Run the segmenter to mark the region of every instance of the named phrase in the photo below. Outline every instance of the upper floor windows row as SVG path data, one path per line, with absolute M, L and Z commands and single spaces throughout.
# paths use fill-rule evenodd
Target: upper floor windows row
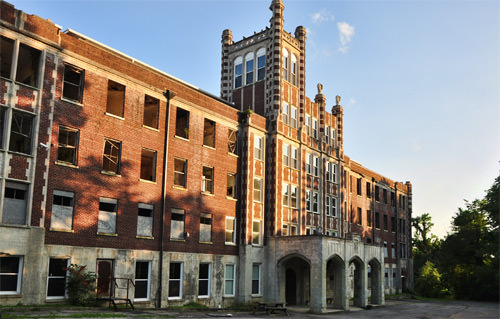
M 298 70 L 297 65 L 297 58 L 295 54 L 290 54 L 288 50 L 285 48 L 283 48 L 282 53 L 282 67 L 283 79 L 290 82 L 292 84 L 296 86 L 297 86 L 297 78 L 298 80 L 297 73 Z
M 40 86 L 39 74 L 41 73 L 41 60 L 42 52 L 25 44 L 0 35 L 0 76 L 9 79 L 14 79 L 16 82 L 37 88 Z
M 266 65 L 265 48 L 260 48 L 255 55 L 254 52 L 247 53 L 244 58 L 241 56 L 237 57 L 234 61 L 234 88 L 238 88 L 244 85 L 248 85 L 256 81 L 262 81 L 265 77 L 265 67 Z M 255 60 L 257 61 L 255 64 Z

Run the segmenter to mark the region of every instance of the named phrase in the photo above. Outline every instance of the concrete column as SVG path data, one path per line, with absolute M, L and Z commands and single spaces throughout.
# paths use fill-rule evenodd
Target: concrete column
M 326 309 L 326 263 L 323 259 L 318 262 L 312 264 L 310 274 L 310 288 L 310 299 L 311 311 L 315 313 L 323 313 Z
M 239 262 L 238 290 L 237 299 L 238 303 L 243 304 L 247 303 L 251 301 L 251 294 L 252 272 L 252 254 L 250 245 L 240 245 Z
M 343 310 L 349 310 L 350 306 L 349 303 L 349 299 L 347 295 L 348 293 L 348 288 L 347 290 L 348 285 L 349 269 L 349 261 L 345 259 L 344 264 L 344 275 L 342 279 L 342 289 L 343 293 L 341 302 L 342 304 L 341 306 Z

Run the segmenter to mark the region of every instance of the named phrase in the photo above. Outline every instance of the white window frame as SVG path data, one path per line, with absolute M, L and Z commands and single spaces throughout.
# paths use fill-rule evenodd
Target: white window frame
M 225 221 L 225 244 L 228 245 L 235 245 L 236 243 L 236 218 L 234 217 L 226 216 Z M 232 221 L 231 226 L 232 224 L 233 229 L 228 231 L 232 231 L 232 241 L 227 241 L 227 236 L 228 230 L 227 225 L 228 227 L 228 221 Z
M 256 65 L 257 73 L 256 81 L 260 81 L 265 79 L 266 57 L 265 58 L 266 49 L 264 48 L 260 48 L 257 52 L 256 57 L 257 55 L 256 61 L 257 61 Z M 264 57 L 264 65 L 260 67 L 259 66 L 259 59 L 262 57 Z M 261 70 L 263 70 L 263 77 L 259 79 L 259 75 Z
M 290 109 L 290 126 L 294 128 L 297 128 L 298 111 L 297 107 L 296 107 L 292 105 Z
M 55 205 L 53 201 L 51 223 L 50 230 L 56 230 L 71 231 L 73 228 L 74 206 L 74 193 L 66 191 L 54 190 L 53 195 L 53 200 L 54 202 L 54 196 L 59 196 L 69 198 L 71 198 L 71 205 L 68 206 L 64 205 Z M 58 226 L 55 221 L 55 215 L 60 214 L 65 214 L 63 213 L 71 214 L 71 225 L 68 227 L 56 227 Z M 57 216 L 60 218 L 62 216 Z
M 11 255 L 4 257 L 0 257 L 1 258 L 18 258 L 18 269 L 17 273 L 0 273 L 0 277 L 2 276 L 17 275 L 17 283 L 16 290 L 14 291 L 0 291 L 0 295 L 13 295 L 20 294 L 21 288 L 22 279 L 23 271 L 23 262 L 24 260 L 23 256 L 9 256 Z
M 282 58 L 283 56 L 282 63 L 282 71 L 283 79 L 287 81 L 289 80 L 289 65 L 288 67 L 289 61 L 289 53 L 287 49 L 285 48 L 283 48 L 282 53 Z
M 171 261 L 169 264 L 169 268 L 168 287 L 168 300 L 177 300 L 182 299 L 183 293 L 183 262 Z M 171 279 L 170 268 L 170 264 L 174 264 L 172 263 L 179 264 L 180 264 L 180 278 L 177 278 Z M 172 281 L 179 281 L 179 295 L 177 296 L 170 296 L 170 282 L 174 282 Z
M 254 138 L 254 159 L 261 161 L 263 160 L 263 151 L 264 147 L 263 138 L 262 136 L 255 135 Z
M 285 183 L 283 183 L 282 186 L 282 206 L 287 207 L 290 205 L 290 200 L 289 185 Z
M 305 116 L 305 120 L 304 124 L 306 127 L 306 134 L 310 136 L 311 132 L 310 125 L 311 127 L 311 118 L 309 114 L 306 114 Z
M 312 172 L 312 167 L 313 155 L 311 154 L 306 154 L 306 172 L 307 174 L 311 174 Z
M 296 55 L 292 53 L 291 56 L 291 63 L 290 74 L 291 72 L 290 80 L 292 84 L 296 86 L 297 84 L 297 63 L 297 59 Z
M 248 85 L 254 82 L 255 82 L 255 73 L 254 71 L 255 67 L 255 63 L 254 54 L 252 51 L 245 56 L 244 70 L 245 78 L 245 85 Z M 251 70 L 248 70 L 248 65 L 251 61 Z M 251 74 L 252 79 L 249 82 L 248 76 Z
M 134 274 L 134 286 L 137 281 L 143 282 L 146 281 L 147 283 L 147 294 L 145 298 L 135 298 L 135 290 L 134 293 L 134 301 L 149 301 L 151 296 L 151 261 L 147 260 L 137 260 L 136 262 L 136 266 Z M 139 262 L 148 263 L 148 275 L 147 279 L 137 279 L 136 277 L 137 267 L 137 263 Z
M 211 263 L 205 262 L 201 262 L 199 263 L 198 276 L 198 298 L 210 298 L 211 282 L 211 269 L 212 271 Z M 200 278 L 200 267 L 203 263 L 203 265 L 208 265 L 208 277 L 206 278 Z M 199 292 L 200 282 L 204 281 L 203 282 L 207 281 L 207 294 L 205 295 L 200 295 Z
M 46 300 L 54 300 L 63 299 L 66 297 L 67 293 L 66 286 L 65 288 L 65 292 L 63 296 L 48 296 L 50 279 L 59 279 L 64 278 L 65 280 L 65 285 L 67 281 L 67 271 L 66 271 L 64 276 L 51 276 L 50 273 L 50 264 L 51 260 L 55 259 L 59 259 L 66 260 L 66 267 L 69 267 L 70 263 L 70 258 L 66 257 L 49 257 L 48 264 L 47 274 L 46 295 Z
M 298 166 L 299 161 L 298 160 L 298 149 L 294 147 L 291 147 L 291 167 L 295 169 L 296 169 L 300 168 Z
M 283 102 L 282 111 L 282 118 L 283 122 L 285 125 L 289 125 L 290 123 L 290 114 L 289 105 L 287 102 Z
M 316 118 L 312 118 L 312 135 L 316 140 L 318 137 L 318 120 Z
M 331 216 L 336 217 L 337 215 L 337 202 L 335 197 L 331 197 Z
M 290 159 L 291 147 L 289 144 L 285 144 L 284 142 L 283 147 L 283 165 L 287 167 L 291 166 L 290 165 Z
M 236 89 L 244 86 L 243 78 L 244 71 L 243 69 L 244 67 L 243 62 L 243 58 L 240 56 L 238 56 L 234 61 L 234 80 L 233 85 L 234 89 Z M 241 65 L 241 74 L 237 75 L 236 70 L 239 65 Z M 241 82 L 239 86 L 237 86 L 237 78 L 239 77 L 241 78 Z
M 253 195 L 252 197 L 254 202 L 257 202 L 262 203 L 263 201 L 263 179 L 259 178 L 254 178 L 253 191 Z M 256 199 L 255 196 L 256 189 L 255 184 L 256 181 L 259 181 L 259 189 L 258 187 L 259 194 L 259 198 Z
M 330 204 L 331 198 L 330 196 L 326 196 L 325 199 L 325 208 L 326 216 L 330 216 L 330 212 L 331 208 Z
M 262 246 L 262 222 L 259 220 L 253 220 L 252 223 L 252 245 L 257 246 Z M 259 230 L 255 231 L 255 225 L 257 225 L 258 229 Z M 257 238 L 257 242 L 254 242 L 254 239 Z
M 311 212 L 312 210 L 312 199 L 311 197 L 312 195 L 310 190 L 306 190 L 306 199 L 305 197 L 306 203 L 306 211 Z
M 335 131 L 333 127 L 332 126 L 331 131 L 330 138 L 331 144 L 334 148 L 335 146 Z
M 313 192 L 312 195 L 312 208 L 313 213 L 319 213 L 319 196 L 318 192 Z
M 326 144 L 330 144 L 330 128 L 329 126 L 325 126 L 325 142 Z
M 293 185 L 290 185 L 290 198 L 289 207 L 294 208 L 294 209 L 297 208 L 298 202 L 297 186 Z M 295 205 L 294 203 L 295 200 Z
M 253 264 L 252 265 L 252 279 L 251 292 L 252 296 L 261 296 L 262 294 L 261 284 L 262 274 L 262 264 L 259 264 L 255 263 Z M 258 283 L 258 291 L 256 292 L 254 292 L 253 285 L 254 281 L 257 281 Z M 255 273 L 254 272 L 255 269 L 257 269 L 257 278 L 254 278 Z
M 320 160 L 318 156 L 314 156 L 313 159 L 313 166 L 314 176 L 318 177 L 320 173 Z
M 224 296 L 227 297 L 231 297 L 235 296 L 236 273 L 236 265 L 234 264 L 225 264 L 224 269 Z M 232 291 L 233 292 L 229 293 L 226 291 L 227 281 L 232 281 Z M 228 278 L 228 266 L 231 266 L 232 268 L 232 277 L 230 278 Z

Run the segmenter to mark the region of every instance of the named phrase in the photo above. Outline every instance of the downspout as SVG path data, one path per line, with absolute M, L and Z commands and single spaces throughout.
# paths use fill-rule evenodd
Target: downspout
M 162 286 L 164 250 L 164 233 L 165 215 L 166 187 L 166 183 L 167 179 L 166 170 L 168 155 L 168 147 L 167 147 L 169 135 L 170 106 L 170 100 L 175 97 L 176 93 L 168 89 L 163 93 L 167 100 L 166 105 L 165 122 L 165 126 L 164 141 L 162 173 L 163 178 L 162 183 L 161 213 L 160 236 L 160 244 L 159 265 L 158 288 L 157 296 L 156 301 L 156 308 L 161 308 L 162 292 Z
M 376 230 L 375 223 L 375 178 L 372 177 L 371 194 L 372 202 L 371 204 L 372 208 L 371 212 L 372 228 L 372 244 L 375 244 L 375 228 Z
M 398 279 L 400 287 L 402 293 L 402 289 L 401 274 L 402 274 L 401 267 L 401 255 L 402 251 L 400 249 L 399 234 L 400 236 L 399 221 L 398 201 L 397 186 L 398 182 L 394 182 L 394 208 L 396 227 L 396 245 L 395 249 L 397 253 L 396 254 L 396 266 L 399 271 L 399 277 Z

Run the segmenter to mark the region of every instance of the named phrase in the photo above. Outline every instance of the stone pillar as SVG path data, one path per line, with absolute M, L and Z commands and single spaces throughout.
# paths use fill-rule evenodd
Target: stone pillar
M 320 260 L 311 265 L 310 278 L 310 308 L 312 312 L 317 313 L 323 313 L 326 309 L 326 261 Z
M 232 82 L 233 74 L 232 65 L 229 59 L 229 48 L 233 43 L 233 38 L 232 31 L 228 29 L 223 31 L 222 38 L 221 42 L 222 42 L 221 67 L 221 98 L 231 103 L 232 97 Z
M 349 267 L 349 262 L 346 258 L 344 261 L 344 275 L 342 279 L 342 293 L 343 291 L 342 299 L 341 304 L 342 302 L 341 308 L 344 310 L 348 311 L 350 307 L 349 303 L 349 299 L 347 295 L 348 291 L 348 287 Z

